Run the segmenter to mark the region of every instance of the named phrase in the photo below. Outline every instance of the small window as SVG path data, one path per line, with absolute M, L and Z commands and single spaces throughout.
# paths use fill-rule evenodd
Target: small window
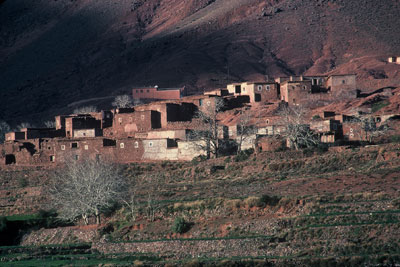
M 89 147 L 87 146 L 89 145 L 85 145 L 84 148 L 86 150 L 88 150 Z
M 199 99 L 199 106 L 203 106 L 203 99 Z
M 258 91 L 262 91 L 262 85 L 258 85 L 257 87 Z
M 207 101 L 207 106 L 210 106 L 211 105 L 210 101 Z
M 266 85 L 265 88 L 268 92 L 270 89 L 270 85 Z
M 65 150 L 65 145 L 61 145 L 61 150 Z
M 122 123 L 123 119 L 121 117 L 119 118 L 118 119 L 119 123 Z
M 79 160 L 79 155 L 74 155 L 74 159 L 77 160 Z
M 139 143 L 137 141 L 134 143 L 134 147 L 137 148 L 139 147 Z
M 124 143 L 120 143 L 120 148 L 123 149 L 124 147 Z
M 345 84 L 347 82 L 344 80 L 342 80 L 342 84 Z
M 354 136 L 353 132 L 352 134 L 351 132 L 350 137 L 353 138 Z
M 296 103 L 296 99 L 292 99 L 294 100 L 291 102 Z
M 243 86 L 242 91 L 245 92 L 246 90 L 245 86 L 244 88 Z
M 269 119 L 268 120 L 267 118 L 266 123 L 269 124 Z
M 306 86 L 303 85 L 302 89 L 305 90 L 306 90 Z
M 149 92 L 148 88 L 147 90 L 146 90 L 148 94 Z
M 350 133 L 353 133 L 353 128 L 350 128 Z
M 50 156 L 50 161 L 53 162 L 55 162 L 55 156 L 53 155 Z
M 48 150 L 51 150 L 51 147 L 48 147 Z
M 153 147 L 153 142 L 149 142 L 149 147 Z
M 78 148 L 78 143 L 71 143 L 71 148 Z

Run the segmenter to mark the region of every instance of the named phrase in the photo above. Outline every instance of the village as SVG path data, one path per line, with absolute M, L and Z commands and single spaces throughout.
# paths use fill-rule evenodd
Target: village
M 288 108 L 307 110 L 300 123 L 317 136 L 320 142 L 332 146 L 343 146 L 353 142 L 370 141 L 381 126 L 399 118 L 400 114 L 392 111 L 374 113 L 370 105 L 362 105 L 344 113 L 329 109 L 329 104 L 350 102 L 360 99 L 369 104 L 387 99 L 394 95 L 394 88 L 383 88 L 372 94 L 363 94 L 357 87 L 355 74 L 325 76 L 299 76 L 281 77 L 260 82 L 245 82 L 228 84 L 226 88 L 206 92 L 201 95 L 186 96 L 186 88 L 159 88 L 158 86 L 132 89 L 132 99 L 146 99 L 149 103 L 134 106 L 81 114 L 60 115 L 55 117 L 55 128 L 26 128 L 6 134 L 4 144 L 0 144 L 0 166 L 48 166 L 60 164 L 70 159 L 101 159 L 117 163 L 152 161 L 188 161 L 202 155 L 211 156 L 205 149 L 201 149 L 203 141 L 193 132 L 204 131 L 204 118 L 197 115 L 216 112 L 216 132 L 218 140 L 236 146 L 224 153 L 236 153 L 238 144 L 241 150 L 252 149 L 257 152 L 264 151 L 273 151 L 293 145 L 284 134 L 287 128 L 282 110 Z M 368 118 L 368 130 L 364 125 Z M 247 120 L 243 120 L 244 113 L 248 116 Z M 220 102 L 224 104 L 216 110 Z M 242 129 L 253 129 L 246 132 Z

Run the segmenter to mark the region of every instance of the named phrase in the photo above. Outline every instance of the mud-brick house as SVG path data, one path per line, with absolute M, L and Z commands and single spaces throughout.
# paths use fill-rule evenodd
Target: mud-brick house
M 102 136 L 102 132 L 103 122 L 101 118 L 103 113 L 96 113 L 94 114 L 82 114 L 64 115 L 56 116 L 55 120 L 56 122 L 56 130 L 61 130 L 65 131 L 65 137 L 69 138 L 92 137 Z
M 360 121 L 347 121 L 342 124 L 343 130 L 343 136 L 344 140 L 351 141 L 361 141 L 366 140 L 366 133 L 364 130 L 363 123 Z
M 312 91 L 311 89 L 312 85 L 310 80 L 302 80 L 296 81 L 288 80 L 290 81 L 285 81 L 280 84 L 280 94 L 281 100 L 286 102 L 290 105 L 299 105 L 304 103 L 307 102 L 310 95 Z
M 169 100 L 176 100 L 180 99 L 187 94 L 186 93 L 185 87 L 177 88 L 161 88 L 157 86 L 152 86 L 154 87 L 141 87 L 133 88 L 132 91 L 132 95 L 134 99 L 148 99 Z
M 317 120 L 312 120 L 310 123 L 310 129 L 315 132 L 319 134 L 322 143 L 333 143 L 342 138 L 343 133 L 342 130 L 342 126 L 340 122 L 336 120 L 330 119 L 326 120 L 320 119 L 315 119 Z
M 132 138 L 109 139 L 107 138 L 80 138 L 78 139 L 58 139 L 54 140 L 55 145 L 54 158 L 54 162 L 64 162 L 67 160 L 95 159 L 97 160 L 102 159 L 114 162 L 124 163 L 128 162 L 141 161 L 143 154 L 143 144 L 141 140 Z
M 278 84 L 275 82 L 244 82 L 242 83 L 235 83 L 227 85 L 227 89 L 229 93 L 235 96 L 249 96 L 250 104 L 259 103 L 266 103 L 275 101 L 279 99 L 279 95 Z
M 29 140 L 8 141 L 0 145 L 0 165 L 9 165 L 14 164 L 22 166 L 42 165 L 51 164 L 54 160 L 54 145 L 50 139 L 33 139 Z
M 355 99 L 357 96 L 357 90 L 356 75 L 354 74 L 346 74 L 344 75 L 332 75 L 327 78 L 326 85 L 325 85 L 328 90 L 333 98 L 335 98 L 336 101 L 350 99 Z
M 113 115 L 113 118 L 111 127 L 105 128 L 103 130 L 103 135 L 105 136 L 117 138 L 126 137 L 130 137 L 134 136 L 138 132 L 144 132 L 153 130 L 161 128 L 161 113 L 157 111 L 152 110 L 136 111 L 133 109 L 117 109 Z
M 263 152 L 267 151 L 271 152 L 276 151 L 284 147 L 285 147 L 285 142 L 283 139 L 276 136 L 258 136 L 256 143 L 256 150 L 260 152 Z
M 57 130 L 53 128 L 24 128 L 19 131 L 6 133 L 5 138 L 6 142 L 7 141 L 26 140 L 44 138 L 46 138 L 65 137 L 65 132 L 61 130 Z
M 135 107 L 135 111 L 156 111 L 160 113 L 161 128 L 168 128 L 168 124 L 171 122 L 190 122 L 194 116 L 198 108 L 192 103 L 184 102 L 168 102 L 162 101 L 164 102 L 156 102 L 149 104 Z

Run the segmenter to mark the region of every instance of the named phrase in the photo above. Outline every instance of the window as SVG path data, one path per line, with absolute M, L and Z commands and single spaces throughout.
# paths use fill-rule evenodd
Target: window
M 153 142 L 149 142 L 149 147 L 153 147 Z
M 51 147 L 48 147 L 48 150 L 51 150 Z
M 71 148 L 78 148 L 78 143 L 71 143 Z
M 258 85 L 257 87 L 258 91 L 262 91 L 262 85 Z
M 124 147 L 124 143 L 120 143 L 120 148 L 123 149 Z
M 353 128 L 350 128 L 350 133 L 353 133 Z
M 265 88 L 268 92 L 270 89 L 270 85 L 266 85 Z
M 85 145 L 84 148 L 86 150 L 88 150 L 88 145 Z
M 53 155 L 50 156 L 50 161 L 53 162 L 55 162 L 55 156 Z
M 207 106 L 210 106 L 211 105 L 210 101 L 207 101 Z
M 345 80 L 342 80 L 342 84 L 345 84 L 346 83 Z
M 65 150 L 65 145 L 61 145 L 61 150 Z
M 306 90 L 306 86 L 303 85 L 302 89 L 305 90 Z
M 203 99 L 199 99 L 199 106 L 203 106 Z
M 242 91 L 245 92 L 246 90 L 245 86 L 244 88 L 243 86 Z
M 351 132 L 350 137 L 353 138 L 354 136 L 353 132 L 352 134 Z
M 143 90 L 140 90 L 140 93 L 143 93 Z
M 149 92 L 148 88 L 147 90 L 146 90 L 148 94 Z
M 266 123 L 269 124 L 269 119 L 268 120 L 267 118 Z
M 139 147 L 139 143 L 137 141 L 134 143 L 134 147 L 137 148 Z
M 77 160 L 79 160 L 79 155 L 74 155 L 74 159 Z
M 119 118 L 118 119 L 119 123 L 122 123 L 123 119 L 121 117 Z
M 294 100 L 291 102 L 296 103 L 296 99 L 292 99 Z

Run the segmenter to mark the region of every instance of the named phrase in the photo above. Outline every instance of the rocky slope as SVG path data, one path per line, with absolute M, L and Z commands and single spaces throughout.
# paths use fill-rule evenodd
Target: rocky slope
M 305 1 L 297 0 L 127 0 L 69 0 L 36 0 L 5 0 L 0 3 L 0 118 L 13 122 L 31 120 L 71 111 L 70 103 L 84 99 L 102 97 L 125 92 L 133 86 L 149 85 L 172 86 L 188 85 L 193 93 L 208 88 L 224 86 L 229 81 L 263 79 L 267 75 L 312 74 L 346 72 L 356 72 L 359 77 L 371 82 L 365 86 L 384 86 L 399 82 L 399 66 L 383 62 L 389 55 L 400 55 L 399 46 L 400 22 L 397 18 L 400 8 L 399 2 L 394 0 L 373 1 L 369 0 L 356 1 L 334 0 Z

